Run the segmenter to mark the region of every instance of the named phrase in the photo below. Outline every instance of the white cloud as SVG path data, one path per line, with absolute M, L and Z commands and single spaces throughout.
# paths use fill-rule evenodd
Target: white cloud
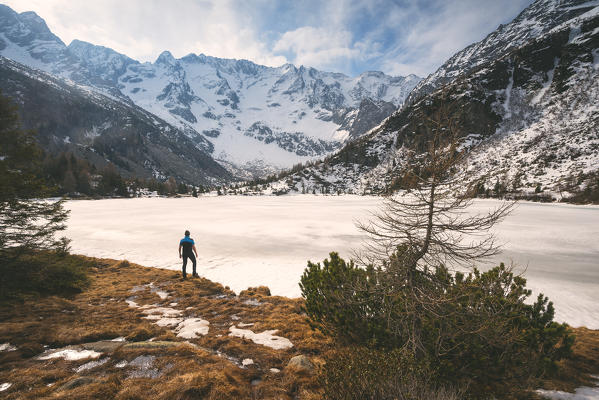
M 483 3 L 479 0 L 463 0 L 452 2 L 446 2 L 442 0 L 436 0 L 431 6 L 430 10 L 424 10 L 413 7 L 406 9 L 398 9 L 394 12 L 389 13 L 381 27 L 387 27 L 399 24 L 405 26 L 398 38 L 397 43 L 391 48 L 387 50 L 387 54 L 381 62 L 381 68 L 391 74 L 404 74 L 410 71 L 421 76 L 425 76 L 433 71 L 454 54 L 470 44 L 482 39 L 489 33 L 496 29 L 499 24 L 508 22 L 520 11 L 526 7 L 532 0 L 491 1 Z
M 178 58 L 190 53 L 204 53 L 211 56 L 229 58 L 246 58 L 261 64 L 276 66 L 283 64 L 287 61 L 284 57 L 273 55 L 262 41 L 246 15 L 240 15 L 232 1 L 226 0 L 193 1 L 183 0 L 156 0 L 152 1 L 138 0 L 106 0 L 84 1 L 60 0 L 2 0 L 8 5 L 19 12 L 32 10 L 45 19 L 50 29 L 67 44 L 75 38 L 111 48 L 141 61 L 153 61 L 164 50 L 169 50 Z
M 292 31 L 285 32 L 275 44 L 272 50 L 276 53 L 284 52 L 292 55 L 291 61 L 296 64 L 300 64 L 320 68 L 324 68 L 352 59 L 363 57 L 361 50 L 352 45 L 352 36 L 350 32 L 346 31 L 337 31 L 320 28 L 305 26 Z
M 163 50 L 170 50 L 176 58 L 191 53 L 203 53 L 214 57 L 244 58 L 263 65 L 276 66 L 289 62 L 355 75 L 367 70 L 382 70 L 387 73 L 405 75 L 413 72 L 423 77 L 433 71 L 453 54 L 472 42 L 479 40 L 496 28 L 498 24 L 507 22 L 533 0 L 327 0 L 305 0 L 301 2 L 258 0 L 104 0 L 83 1 L 62 0 L 0 0 L 18 11 L 34 10 L 46 20 L 51 30 L 67 43 L 75 38 L 108 47 L 141 61 L 154 61 Z

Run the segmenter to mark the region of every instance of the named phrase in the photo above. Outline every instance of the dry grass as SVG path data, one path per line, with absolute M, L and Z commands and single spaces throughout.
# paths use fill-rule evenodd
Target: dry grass
M 268 287 L 251 288 L 237 295 L 221 285 L 201 278 L 181 280 L 178 272 L 143 267 L 124 261 L 82 258 L 93 264 L 90 272 L 91 286 L 84 292 L 68 298 L 55 297 L 33 298 L 17 302 L 0 303 L 0 344 L 8 342 L 17 346 L 18 351 L 0 352 L 0 383 L 9 382 L 13 385 L 1 394 L 8 399 L 96 399 L 100 398 L 130 399 L 319 399 L 323 395 L 316 374 L 285 367 L 290 358 L 303 353 L 318 367 L 332 350 L 332 341 L 310 328 L 302 311 L 302 300 L 269 295 Z M 591 384 L 590 374 L 599 372 L 599 332 L 578 327 L 574 358 L 563 362 L 559 377 L 543 383 L 546 389 L 571 390 L 578 386 Z M 38 360 L 34 357 L 47 349 L 111 339 L 125 336 L 129 342 L 149 339 L 180 342 L 180 346 L 135 348 L 122 346 L 111 352 L 104 353 L 100 359 L 109 359 L 103 365 L 78 373 L 73 370 L 90 360 L 67 361 L 62 359 Z M 185 317 L 198 317 L 210 321 L 209 334 L 186 342 L 167 328 L 160 327 L 146 319 L 141 309 L 129 307 L 126 299 L 132 299 L 140 305 L 155 304 L 167 307 L 174 301 Z M 277 335 L 290 339 L 294 346 L 286 350 L 276 350 L 240 338 L 228 336 L 230 325 L 241 323 L 254 323 L 246 328 L 255 332 L 278 329 Z M 153 356 L 152 370 L 160 377 L 134 377 L 135 367 L 118 368 L 117 364 L 124 361 L 130 362 L 140 356 Z M 152 282 L 154 289 L 169 292 L 169 297 L 165 300 L 146 286 Z M 255 363 L 243 369 L 238 365 L 244 358 L 251 358 Z M 280 369 L 279 373 L 271 372 L 271 368 Z
M 576 338 L 573 348 L 573 356 L 569 359 L 560 361 L 559 369 L 556 376 L 543 382 L 543 388 L 550 390 L 559 390 L 573 392 L 577 387 L 584 386 L 596 386 L 596 379 L 593 379 L 591 375 L 597 375 L 599 371 L 599 331 L 582 328 L 573 328 L 572 330 Z
M 288 359 L 298 354 L 307 354 L 317 363 L 321 354 L 329 348 L 330 342 L 320 334 L 311 330 L 301 312 L 301 300 L 269 296 L 267 288 L 254 288 L 238 296 L 223 286 L 201 278 L 184 280 L 174 271 L 148 268 L 122 261 L 81 258 L 94 263 L 90 273 L 92 284 L 87 291 L 68 298 L 55 297 L 33 298 L 23 301 L 0 304 L 0 343 L 8 342 L 18 347 L 17 351 L 0 353 L 0 383 L 9 382 L 13 385 L 2 394 L 8 399 L 68 398 L 87 399 L 107 398 L 124 399 L 238 399 L 264 399 L 319 398 L 316 375 L 285 369 Z M 129 342 L 149 339 L 181 342 L 180 346 L 164 348 L 120 348 L 113 352 L 103 354 L 100 359 L 109 358 L 103 365 L 78 373 L 73 370 L 90 360 L 67 361 L 62 359 L 38 360 L 34 357 L 47 349 L 111 339 L 125 336 Z M 209 335 L 189 340 L 195 347 L 186 343 L 168 328 L 159 327 L 146 318 L 141 309 L 129 307 L 126 299 L 132 299 L 140 305 L 154 304 L 169 308 L 169 303 L 176 302 L 175 308 L 183 311 L 185 317 L 199 317 L 210 321 Z M 228 336 L 230 325 L 238 323 L 254 323 L 247 328 L 259 333 L 264 330 L 279 329 L 278 335 L 288 338 L 295 345 L 289 350 L 275 350 L 240 338 Z M 155 356 L 152 368 L 160 374 L 160 378 L 130 377 L 133 367 L 117 368 L 118 362 L 134 360 L 137 356 Z M 152 281 L 155 288 L 169 293 L 169 297 L 163 300 L 147 286 Z M 81 377 L 91 379 L 78 381 L 82 385 L 68 388 L 63 385 Z M 255 363 L 241 369 L 238 363 L 250 357 Z M 280 369 L 280 373 L 271 373 L 270 368 Z

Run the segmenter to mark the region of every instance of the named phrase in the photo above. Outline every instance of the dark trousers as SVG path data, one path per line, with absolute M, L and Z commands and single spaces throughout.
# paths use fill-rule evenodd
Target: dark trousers
M 183 274 L 184 278 L 186 275 L 186 271 L 187 261 L 188 257 L 192 262 L 193 266 L 193 274 L 196 274 L 196 259 L 194 255 L 195 254 L 183 254 L 182 274 Z

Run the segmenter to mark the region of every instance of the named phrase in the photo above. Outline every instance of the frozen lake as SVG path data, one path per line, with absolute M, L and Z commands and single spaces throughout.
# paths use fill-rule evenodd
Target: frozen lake
M 360 247 L 362 236 L 353 222 L 368 219 L 370 211 L 375 211 L 380 204 L 379 198 L 354 196 L 328 197 L 306 195 L 275 197 L 241 197 L 233 196 L 173 199 L 159 198 L 70 201 L 67 206 L 71 213 L 66 234 L 72 241 L 72 252 L 91 256 L 124 259 L 147 266 L 179 270 L 178 243 L 185 229 L 189 229 L 199 251 L 198 271 L 200 275 L 229 286 L 237 292 L 250 286 L 267 285 L 273 294 L 294 297 L 300 296 L 298 283 L 307 261 L 322 261 L 330 251 L 338 251 L 342 257 L 350 258 L 352 249 Z M 573 325 L 599 329 L 599 207 L 528 203 L 521 203 L 510 216 L 494 229 L 498 239 L 505 244 L 500 260 L 517 263 L 525 273 L 530 288 L 545 293 L 556 305 L 557 319 Z M 484 210 L 499 203 L 492 200 L 479 200 L 474 205 L 474 210 Z

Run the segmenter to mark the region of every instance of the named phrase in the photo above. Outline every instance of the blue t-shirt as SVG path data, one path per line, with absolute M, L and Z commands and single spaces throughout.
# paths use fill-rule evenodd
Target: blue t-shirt
M 192 247 L 193 249 L 194 243 L 195 245 L 194 240 L 189 237 L 190 236 L 185 236 L 180 242 L 180 246 L 184 247 L 183 248 L 183 253 L 186 254 L 193 254 Z

